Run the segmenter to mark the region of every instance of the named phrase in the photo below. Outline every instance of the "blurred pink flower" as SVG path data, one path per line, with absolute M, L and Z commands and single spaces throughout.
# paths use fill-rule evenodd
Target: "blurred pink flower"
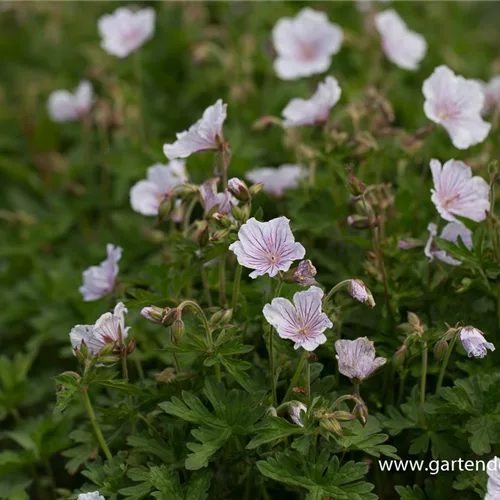
M 438 160 L 432 159 L 430 163 L 435 189 L 431 189 L 431 199 L 442 218 L 448 221 L 459 222 L 455 216 L 461 216 L 479 222 L 485 219 L 490 208 L 489 193 L 489 184 L 481 177 L 472 175 L 471 168 L 464 163 L 453 159 L 449 160 L 442 166 Z
M 93 95 L 92 84 L 85 80 L 80 82 L 78 86 L 73 93 L 67 90 L 57 90 L 51 93 L 47 103 L 47 107 L 50 118 L 55 122 L 65 122 L 79 120 L 85 117 L 90 111 L 92 105 Z
M 220 98 L 216 103 L 205 110 L 201 118 L 186 131 L 181 132 L 177 134 L 177 141 L 172 144 L 165 144 L 162 149 L 169 160 L 177 158 L 185 158 L 196 152 L 210 150 L 218 150 L 223 139 L 223 124 L 227 116 L 227 106 Z
M 483 82 L 479 82 L 482 86 L 483 91 L 485 99 L 484 104 L 482 110 L 483 113 L 489 113 L 500 107 L 500 76 L 495 76 L 487 83 Z
M 452 141 L 453 145 L 459 149 L 466 149 L 484 141 L 490 131 L 491 125 L 480 118 L 485 98 L 480 84 L 476 81 L 468 80 L 461 76 L 457 76 L 446 66 L 442 65 L 436 68 L 430 77 L 424 82 L 422 90 L 425 98 L 424 111 L 427 117 L 434 122 L 443 126 L 447 131 Z
M 238 202 L 229 191 L 221 192 L 217 192 L 217 186 L 219 179 L 217 178 L 212 178 L 204 182 L 199 188 L 201 198 L 205 213 L 205 215 L 215 209 L 215 213 L 226 215 L 230 214 L 232 206 L 238 205 Z
M 360 302 L 368 304 L 372 309 L 376 305 L 371 292 L 361 280 L 355 279 L 350 279 L 348 285 L 348 291 L 351 296 L 356 300 Z
M 293 98 L 281 112 L 284 118 L 283 127 L 288 128 L 306 125 L 311 125 L 326 121 L 331 109 L 338 101 L 341 95 L 341 90 L 335 77 L 328 76 L 323 82 L 319 84 L 317 89 L 313 96 L 309 99 Z
M 488 349 L 494 352 L 495 348 L 493 344 L 485 340 L 483 332 L 471 326 L 460 328 L 459 338 L 462 345 L 469 357 L 482 358 L 486 356 Z
M 274 62 L 274 68 L 278 77 L 284 80 L 291 80 L 309 76 L 327 71 L 331 64 L 331 56 L 339 52 L 343 38 L 343 32 L 338 25 L 330 23 L 326 14 L 307 7 L 301 10 L 295 18 L 284 17 L 275 24 L 272 35 L 273 43 L 277 56 Z
M 130 189 L 130 201 L 133 210 L 144 215 L 151 216 L 156 216 L 161 202 L 166 195 L 176 186 L 182 184 L 187 181 L 187 173 L 185 167 L 185 162 L 181 160 L 172 160 L 169 164 L 163 165 L 158 163 L 152 166 L 147 169 L 147 179 L 138 182 Z
M 267 167 L 254 169 L 246 173 L 247 179 L 253 183 L 263 183 L 263 191 L 277 197 L 282 197 L 286 189 L 292 189 L 298 187 L 302 179 L 305 177 L 306 171 L 302 166 L 294 164 L 284 164 L 276 168 Z
M 427 50 L 427 44 L 423 36 L 410 30 L 395 10 L 391 9 L 375 14 L 375 25 L 382 39 L 382 47 L 387 58 L 392 62 L 403 69 L 412 70 L 417 69 Z
M 130 327 L 125 327 L 125 315 L 128 311 L 121 301 L 115 307 L 113 313 L 109 312 L 104 313 L 96 322 L 94 325 L 77 325 L 70 331 L 70 340 L 74 349 L 80 349 L 83 340 L 91 355 L 96 356 L 106 345 L 115 344 L 119 347 L 123 346 Z
M 327 338 L 323 333 L 327 328 L 331 328 L 333 325 L 326 314 L 321 311 L 323 292 L 320 288 L 313 286 L 307 290 L 295 293 L 293 297 L 293 303 L 287 299 L 279 297 L 272 300 L 271 304 L 265 304 L 263 311 L 264 317 L 277 331 L 280 337 L 284 339 L 289 339 L 295 342 L 294 348 L 298 350 L 299 346 L 308 351 L 313 351 L 320 345 L 326 342 Z
M 242 225 L 238 233 L 238 240 L 230 245 L 229 249 L 235 254 L 240 265 L 255 270 L 249 275 L 252 279 L 265 274 L 274 277 L 280 271 L 288 271 L 293 261 L 301 259 L 305 256 L 305 249 L 300 243 L 296 242 L 289 224 L 289 219 L 282 216 L 267 222 L 260 222 L 252 218 Z
M 354 340 L 337 340 L 335 343 L 335 348 L 337 352 L 336 359 L 338 360 L 339 372 L 350 379 L 354 379 L 362 381 L 370 376 L 376 369 L 385 364 L 387 360 L 382 357 L 376 358 L 374 343 L 365 337 Z
M 293 422 L 294 423 L 299 426 L 302 427 L 304 426 L 302 418 L 302 413 L 307 413 L 307 406 L 304 404 L 300 402 L 292 402 L 289 407 L 290 417 Z
M 101 46 L 104 50 L 110 54 L 121 58 L 125 58 L 131 53 L 135 51 L 153 36 L 155 28 L 155 12 L 153 8 L 146 8 L 135 11 L 125 7 L 120 7 L 111 14 L 103 15 L 98 21 L 98 29 L 102 39 Z
M 118 263 L 121 257 L 122 249 L 111 244 L 107 244 L 107 259 L 103 261 L 97 266 L 92 266 L 83 272 L 83 285 L 78 289 L 83 297 L 84 301 L 91 301 L 96 300 L 112 292 L 115 285 L 117 275 L 119 270 Z
M 424 249 L 425 254 L 431 262 L 435 258 L 455 267 L 461 265 L 460 261 L 450 256 L 446 252 L 435 247 L 432 240 L 437 236 L 437 225 L 433 223 L 428 224 L 429 236 L 427 243 Z M 449 222 L 443 229 L 439 237 L 443 239 L 457 244 L 459 236 L 461 238 L 465 246 L 470 249 L 472 248 L 472 232 L 462 224 L 455 222 Z

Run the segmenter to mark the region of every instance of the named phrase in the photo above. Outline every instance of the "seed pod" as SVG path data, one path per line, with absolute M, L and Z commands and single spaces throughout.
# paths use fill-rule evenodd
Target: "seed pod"
M 354 415 L 346 411 L 336 411 L 331 414 L 339 421 L 351 421 L 356 419 L 357 417 Z
M 172 342 L 177 344 L 180 340 L 184 332 L 184 323 L 181 318 L 177 318 L 173 323 L 171 327 L 171 334 Z

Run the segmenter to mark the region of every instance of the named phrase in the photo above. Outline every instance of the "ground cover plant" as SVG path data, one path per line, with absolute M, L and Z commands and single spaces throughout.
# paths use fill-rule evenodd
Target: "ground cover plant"
M 497 367 L 500 318 L 500 222 L 497 215 L 499 86 L 498 31 L 500 7 L 494 2 L 167 2 L 127 4 L 112 2 L 5 2 L 1 3 L 0 158 L 1 183 L 0 440 L 0 499 L 282 499 L 500 499 L 500 372 Z M 423 470 L 384 467 L 419 460 Z M 463 468 L 458 461 L 484 464 Z

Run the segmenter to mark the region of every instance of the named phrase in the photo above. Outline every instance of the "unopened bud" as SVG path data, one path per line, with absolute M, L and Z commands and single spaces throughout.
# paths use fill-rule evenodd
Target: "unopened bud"
M 230 321 L 230 320 L 232 316 L 233 309 L 225 310 L 222 309 L 214 313 L 210 319 L 210 324 L 214 326 L 221 324 L 224 324 Z
M 172 342 L 177 344 L 180 340 L 184 332 L 184 323 L 181 318 L 177 318 L 172 324 L 171 328 L 171 332 Z
M 185 183 L 187 184 L 182 184 L 175 187 L 174 191 L 176 195 L 182 198 L 187 198 L 194 195 L 198 193 L 199 187 L 193 184 L 189 184 Z
M 368 420 L 368 409 L 365 403 L 357 403 L 353 410 L 353 413 L 362 425 L 365 426 Z
M 332 414 L 336 420 L 341 421 L 351 421 L 356 419 L 357 417 L 354 415 L 346 411 L 340 411 L 340 410 L 332 413 Z
M 178 316 L 178 312 L 177 308 L 165 308 L 163 313 L 163 317 L 161 323 L 164 327 L 170 326 Z
M 230 234 L 230 230 L 228 229 L 224 229 L 222 230 L 218 230 L 214 232 L 211 238 L 212 241 L 219 241 L 224 239 Z
M 366 190 L 366 186 L 361 180 L 354 176 L 352 166 L 349 166 L 348 169 L 348 185 L 347 185 L 349 192 L 355 196 L 362 195 Z
M 355 229 L 365 229 L 370 228 L 370 223 L 369 218 L 363 215 L 351 215 L 347 217 L 347 224 L 351 227 Z
M 234 205 L 231 208 L 231 213 L 234 218 L 238 221 L 243 221 L 244 217 L 244 211 L 241 207 Z
M 365 303 L 372 308 L 376 305 L 371 292 L 361 280 L 357 279 L 350 279 L 347 287 L 349 294 L 356 300 L 360 302 Z
M 445 337 L 444 337 L 439 340 L 436 343 L 434 347 L 434 354 L 435 360 L 439 362 L 443 359 L 448 348 L 448 343 Z
M 251 196 L 250 192 L 246 184 L 241 180 L 235 177 L 228 180 L 228 189 L 233 196 L 238 200 L 244 202 L 248 201 Z
M 262 183 L 257 183 L 250 186 L 249 191 L 252 196 L 253 196 L 259 193 L 263 188 L 264 184 Z
M 152 322 L 156 324 L 161 324 L 165 311 L 164 309 L 156 306 L 149 306 L 142 308 L 140 314 L 147 319 Z
M 334 414 L 331 414 L 322 420 L 320 422 L 321 427 L 322 427 L 328 431 L 338 435 L 339 436 L 343 436 L 343 431 L 342 427 L 340 423 L 336 418 L 332 416 Z
M 135 349 L 136 345 L 136 342 L 134 338 L 132 338 L 128 343 L 126 347 L 127 354 L 131 354 Z
M 170 215 L 174 207 L 173 201 L 171 197 L 170 196 L 166 196 L 161 202 L 158 209 L 158 216 L 160 220 L 164 220 L 168 218 Z
M 221 229 L 225 229 L 230 228 L 233 224 L 233 222 L 227 215 L 219 213 L 214 213 L 213 218 Z
M 397 368 L 401 367 L 404 363 L 406 356 L 407 347 L 404 343 L 396 352 L 393 356 L 392 361 L 394 367 Z

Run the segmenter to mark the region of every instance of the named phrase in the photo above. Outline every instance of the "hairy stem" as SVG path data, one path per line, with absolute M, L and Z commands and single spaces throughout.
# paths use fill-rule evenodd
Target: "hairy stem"
M 420 404 L 422 407 L 425 402 L 426 390 L 426 380 L 428 364 L 428 348 L 427 341 L 423 341 L 422 360 L 421 374 L 420 393 Z
M 347 286 L 351 280 L 343 280 L 333 287 L 326 296 L 323 301 L 325 305 L 331 298 L 334 294 L 342 288 Z
M 219 268 L 219 290 L 220 306 L 225 309 L 226 306 L 226 294 L 225 271 L 226 257 L 225 253 L 220 257 Z
M 96 437 L 102 450 L 106 456 L 107 460 L 112 460 L 112 456 L 107 444 L 105 440 L 100 427 L 97 421 L 96 416 L 91 403 L 88 393 L 88 391 L 83 391 L 83 397 L 84 401 L 91 423 Z
M 233 285 L 232 304 L 233 315 L 236 308 L 237 303 L 240 289 L 240 285 L 242 272 L 242 267 L 243 266 L 239 265 L 237 267 Z
M 269 353 L 270 373 L 271 381 L 272 397 L 273 405 L 277 406 L 276 378 L 275 375 L 274 350 L 274 328 L 270 325 L 269 332 Z M 275 297 L 278 297 L 280 293 L 284 282 L 280 280 L 276 289 Z

